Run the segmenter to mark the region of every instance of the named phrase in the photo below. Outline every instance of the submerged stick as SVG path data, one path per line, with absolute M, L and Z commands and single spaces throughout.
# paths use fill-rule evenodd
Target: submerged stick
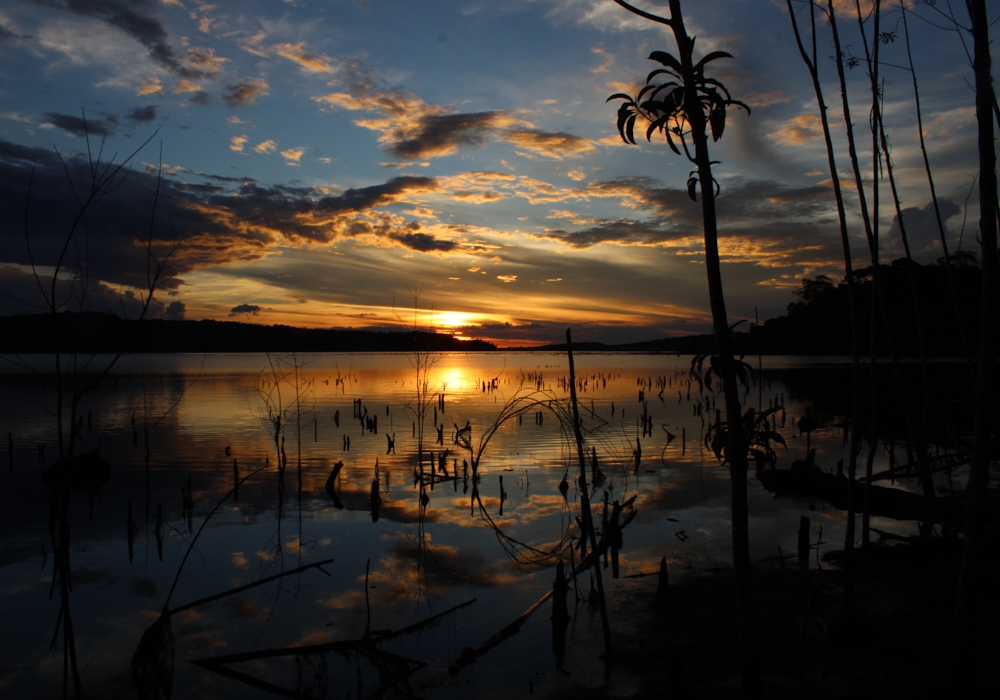
M 465 602 L 412 624 L 399 630 L 373 634 L 372 637 L 375 641 L 380 641 L 389 639 L 416 631 L 426 626 L 451 613 L 475 603 L 478 599 L 474 598 Z
M 392 654 L 375 649 L 359 641 L 350 640 L 331 643 L 317 647 L 292 647 L 287 649 L 265 650 L 265 657 L 292 655 L 298 656 L 310 653 L 323 653 L 327 651 L 338 651 L 342 653 L 352 651 L 369 657 L 380 672 L 380 678 L 387 667 L 394 665 L 398 670 L 394 675 L 390 675 L 387 680 L 394 684 L 405 679 L 408 675 L 425 666 L 425 662 Z M 224 664 L 239 660 L 232 657 L 218 657 L 214 658 L 192 660 L 193 664 L 274 694 L 299 700 L 309 700 L 315 696 L 310 693 L 285 688 L 234 669 Z M 383 679 L 381 685 L 374 697 L 380 697 L 386 689 L 386 679 Z
M 169 612 L 169 601 L 177 585 L 184 566 L 198 538 L 204 529 L 210 519 L 215 513 L 230 496 L 234 494 L 236 488 L 264 469 L 265 468 L 258 468 L 237 482 L 233 489 L 228 492 L 218 502 L 212 510 L 205 518 L 202 524 L 192 540 L 179 566 L 170 590 L 166 598 L 163 609 L 164 614 Z
M 468 647 L 461 652 L 459 656 L 448 668 L 449 674 L 453 676 L 457 675 L 460 671 L 506 639 L 518 633 L 525 621 L 553 595 L 553 589 L 549 589 L 541 598 L 517 618 L 482 643 L 474 647 Z M 574 580 L 578 575 L 599 564 L 601 555 L 611 546 L 612 538 L 602 534 L 601 540 L 594 549 L 575 566 L 567 577 L 567 581 Z M 629 524 L 636 514 L 633 510 L 621 525 L 622 529 Z M 622 508 L 631 506 L 637 497 L 633 496 L 622 504 Z
M 570 388 L 574 428 L 580 471 L 581 504 L 584 528 L 588 531 L 592 549 L 596 550 L 597 546 L 596 535 L 593 525 L 586 479 L 586 469 L 583 444 L 577 400 L 575 370 L 570 329 L 566 328 L 567 349 L 570 377 Z M 600 604 L 600 611 L 605 647 L 605 660 L 610 663 L 612 655 L 612 642 L 609 619 L 607 613 L 606 601 L 602 574 L 599 563 L 595 559 L 594 566 Z M 637 451 L 636 468 L 638 469 L 639 458 Z M 637 437 L 637 450 L 641 449 Z
M 295 569 L 284 572 L 241 586 L 203 598 L 197 600 L 178 607 L 170 611 L 170 614 L 175 614 L 198 606 L 207 603 L 257 587 L 289 575 L 303 572 L 312 568 L 318 568 L 325 573 L 328 573 L 321 568 L 325 564 L 333 563 L 335 559 L 331 558 L 322 561 L 302 566 Z

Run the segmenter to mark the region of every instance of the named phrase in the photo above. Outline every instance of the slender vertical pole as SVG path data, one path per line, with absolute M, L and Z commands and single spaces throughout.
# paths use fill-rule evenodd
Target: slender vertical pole
M 964 652 L 974 645 L 977 613 L 985 592 L 983 564 L 989 553 L 983 543 L 986 518 L 995 396 L 993 392 L 995 379 L 996 343 L 995 333 L 997 300 L 997 181 L 992 108 L 994 99 L 989 48 L 988 17 L 984 0 L 969 0 L 968 4 L 975 46 L 976 100 L 980 165 L 980 231 L 982 266 L 979 349 L 973 432 L 973 452 L 966 500 L 963 551 L 960 572 L 956 617 L 956 629 L 966 678 L 971 682 L 972 674 L 983 675 L 969 660 L 971 656 Z
M 568 327 L 566 331 L 567 351 L 569 363 L 571 400 L 573 413 L 574 430 L 580 467 L 579 486 L 581 493 L 581 503 L 583 527 L 589 534 L 591 551 L 596 552 L 597 548 L 596 534 L 593 526 L 586 471 L 581 428 L 577 400 L 575 377 L 575 369 L 572 349 L 571 332 Z M 605 644 L 605 661 L 610 663 L 612 655 L 612 641 L 607 611 L 605 594 L 599 556 L 595 557 L 593 566 L 595 574 L 600 602 L 600 611 Z

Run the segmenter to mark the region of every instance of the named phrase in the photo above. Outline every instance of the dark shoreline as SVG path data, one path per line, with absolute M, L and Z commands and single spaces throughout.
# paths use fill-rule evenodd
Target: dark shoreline
M 67 312 L 58 314 L 55 328 L 51 315 L 35 314 L 0 317 L 0 354 L 52 354 L 57 348 L 61 352 L 96 353 L 223 353 L 360 352 L 371 353 L 394 352 L 566 352 L 565 343 L 539 346 L 499 347 L 491 342 L 476 339 L 462 340 L 449 334 L 424 331 L 385 331 L 331 328 L 302 328 L 279 325 L 268 326 L 235 321 L 150 319 L 140 321 L 123 319 L 111 313 L 84 312 L 80 313 Z M 614 345 L 591 342 L 574 343 L 574 350 L 582 352 L 696 353 L 712 351 L 715 339 L 709 334 Z

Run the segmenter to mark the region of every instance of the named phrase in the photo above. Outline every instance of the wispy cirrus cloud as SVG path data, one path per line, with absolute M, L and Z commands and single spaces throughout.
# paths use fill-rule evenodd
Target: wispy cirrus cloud
M 145 47 L 151 59 L 165 69 L 183 78 L 196 79 L 212 74 L 214 68 L 201 66 L 184 59 L 191 58 L 190 52 L 186 57 L 179 55 L 170 42 L 169 34 L 156 13 L 157 3 L 147 0 L 51 0 L 48 5 L 74 15 L 99 21 L 120 30 Z
M 283 57 L 296 63 L 307 71 L 321 73 L 333 73 L 333 60 L 328 56 L 312 53 L 307 49 L 304 40 L 295 44 L 287 43 L 276 44 L 272 48 L 276 55 Z
M 138 107 L 130 111 L 126 116 L 126 120 L 131 123 L 148 123 L 156 120 L 159 108 L 159 105 L 150 105 L 142 107 Z

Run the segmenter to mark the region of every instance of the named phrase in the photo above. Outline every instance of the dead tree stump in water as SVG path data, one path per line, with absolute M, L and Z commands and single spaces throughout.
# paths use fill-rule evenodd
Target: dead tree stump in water
M 663 556 L 660 563 L 660 567 L 658 575 L 658 584 L 655 601 L 659 605 L 664 606 L 667 604 L 669 597 L 668 571 L 666 558 Z
M 553 585 L 553 593 L 552 597 L 553 601 L 552 619 L 554 622 L 567 620 L 569 616 L 567 606 L 567 596 L 569 588 L 565 575 L 563 562 L 561 560 L 557 563 L 556 572 L 556 576 Z
M 810 548 L 810 520 L 808 516 L 801 516 L 798 534 L 798 558 L 800 565 L 807 567 L 808 563 Z

